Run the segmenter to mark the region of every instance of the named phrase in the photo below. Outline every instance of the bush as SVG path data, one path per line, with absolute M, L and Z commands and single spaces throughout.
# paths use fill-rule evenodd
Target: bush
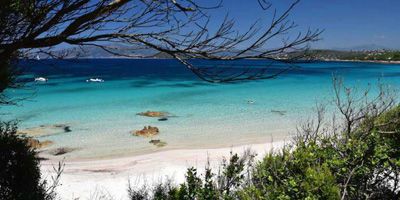
M 254 171 L 254 186 L 250 187 L 251 190 L 257 189 L 260 197 L 271 199 L 339 199 L 343 196 L 346 199 L 400 199 L 398 180 L 400 176 L 400 144 L 398 140 L 400 133 L 395 131 L 400 127 L 400 107 L 397 107 L 372 120 L 365 120 L 363 124 L 350 134 L 348 138 L 342 135 L 331 135 L 327 136 L 319 134 L 313 137 L 309 135 L 304 135 L 294 143 L 292 148 L 287 147 L 279 153 L 267 155 L 263 161 L 259 163 Z
M 285 147 L 281 152 L 267 155 L 257 166 L 254 172 L 253 184 L 250 189 L 255 190 L 264 198 L 271 199 L 400 199 L 400 139 L 400 107 L 395 105 L 394 98 L 388 91 L 382 87 L 379 94 L 373 101 L 369 101 L 367 92 L 359 96 L 353 93 L 354 89 L 344 88 L 339 80 L 335 80 L 335 104 L 342 120 L 335 123 L 337 117 L 330 121 L 330 129 L 324 122 L 324 109 L 320 107 L 318 111 L 317 120 L 308 122 L 299 128 L 299 132 L 292 145 Z
M 254 171 L 253 187 L 250 188 L 250 191 L 257 190 L 257 196 L 252 196 L 252 199 L 327 199 L 339 199 L 339 187 L 337 186 L 335 177 L 327 164 L 322 162 L 318 162 L 319 156 L 315 153 L 316 147 L 310 146 L 307 148 L 295 148 L 292 153 L 288 148 L 277 154 L 270 154 L 265 157 L 263 161 L 259 163 Z
M 54 190 L 58 182 L 59 176 L 61 172 L 61 165 L 59 166 L 59 170 L 56 177 L 53 179 L 54 183 L 48 187 L 45 181 L 41 181 L 41 174 L 39 166 L 39 159 L 35 150 L 28 145 L 28 138 L 21 137 L 17 135 L 17 127 L 15 123 L 8 123 L 0 122 L 0 199 L 15 200 L 47 200 L 54 199 L 55 195 Z
M 240 156 L 232 153 L 229 160 L 224 159 L 218 174 L 214 174 L 209 166 L 206 166 L 204 174 L 198 174 L 198 170 L 192 167 L 187 170 L 185 182 L 175 187 L 169 180 L 165 183 L 160 183 L 155 186 L 150 188 L 146 186 L 139 188 L 135 188 L 130 185 L 128 190 L 129 196 L 131 200 L 146 200 L 151 199 L 162 200 L 167 199 L 174 200 L 215 199 L 238 199 L 240 195 L 240 192 L 250 181 L 247 176 L 252 168 L 254 154 L 251 154 L 248 150 L 244 155 Z
M 45 199 L 45 191 L 40 182 L 41 173 L 39 167 L 39 160 L 37 159 L 35 151 L 29 147 L 27 139 L 18 137 L 16 133 L 17 129 L 15 124 L 5 123 L 0 124 L 0 199 Z

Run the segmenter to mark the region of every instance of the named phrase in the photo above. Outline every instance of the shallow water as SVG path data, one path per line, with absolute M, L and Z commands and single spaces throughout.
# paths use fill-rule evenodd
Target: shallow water
M 274 79 L 233 84 L 210 84 L 200 80 L 188 70 L 174 60 L 91 59 L 87 60 L 44 61 L 20 64 L 27 74 L 25 78 L 29 80 L 41 75 L 50 79 L 47 83 L 30 83 L 27 88 L 7 91 L 8 95 L 15 97 L 30 97 L 18 106 L 7 106 L 0 109 L 2 119 L 19 119 L 21 130 L 42 125 L 65 124 L 71 127 L 71 132 L 60 132 L 56 134 L 38 138 L 42 140 L 53 140 L 55 144 L 47 148 L 44 152 L 60 147 L 70 147 L 79 149 L 65 156 L 72 158 L 94 158 L 138 154 L 169 149 L 184 148 L 222 147 L 250 143 L 262 143 L 281 139 L 294 132 L 297 124 L 314 113 L 313 109 L 317 101 L 329 101 L 332 96 L 332 73 L 343 77 L 347 85 L 365 88 L 369 83 L 374 84 L 379 80 L 396 88 L 400 85 L 400 65 L 377 64 L 371 63 L 325 62 L 298 64 L 300 68 L 294 69 Z M 149 143 L 150 139 L 132 136 L 129 131 L 142 129 L 146 125 L 157 126 L 160 130 L 160 135 L 153 138 L 168 142 L 165 147 L 157 147 Z M 147 110 L 168 112 L 175 116 L 165 121 L 159 121 L 155 118 L 144 117 L 135 114 Z M 104 78 L 105 83 L 88 83 L 84 80 L 93 77 Z M 243 65 L 262 64 L 266 61 L 240 61 Z M 249 105 L 249 100 L 255 102 Z M 275 110 L 284 112 L 270 112 Z

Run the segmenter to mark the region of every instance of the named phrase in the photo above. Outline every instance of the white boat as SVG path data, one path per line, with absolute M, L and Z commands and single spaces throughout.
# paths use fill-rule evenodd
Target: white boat
M 41 77 L 37 77 L 33 80 L 37 82 L 46 82 L 49 80 L 47 78 Z
M 99 78 L 89 78 L 91 79 L 87 79 L 86 82 L 104 82 L 104 80 Z
M 36 60 L 40 60 L 40 56 L 38 54 L 36 57 Z

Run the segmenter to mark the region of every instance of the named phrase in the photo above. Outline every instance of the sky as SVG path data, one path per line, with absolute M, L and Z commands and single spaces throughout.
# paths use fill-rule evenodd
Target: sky
M 313 48 L 330 49 L 334 49 L 351 48 L 373 44 L 387 48 L 400 49 L 400 0 L 302 0 L 292 12 L 290 18 L 299 25 L 299 30 L 303 30 L 309 27 L 313 29 L 325 29 L 321 36 L 322 40 L 313 44 Z M 249 25 L 259 18 L 262 22 L 268 22 L 271 18 L 270 12 L 263 11 L 256 0 L 224 0 L 222 10 L 213 13 L 216 19 L 220 19 L 227 13 L 236 20 L 237 26 L 241 29 L 246 29 Z M 278 12 L 283 11 L 291 4 L 292 0 L 270 0 L 273 6 Z
M 313 30 L 318 29 L 324 30 L 321 36 L 321 40 L 312 44 L 312 48 L 317 49 L 332 49 L 345 50 L 354 49 L 358 50 L 370 47 L 379 48 L 400 49 L 400 0 L 301 0 L 290 14 L 289 19 L 298 24 L 298 28 L 290 32 L 293 38 L 299 31 L 303 32 L 310 28 Z M 255 21 L 259 20 L 259 27 L 267 28 L 271 20 L 274 8 L 280 13 L 286 10 L 295 0 L 266 0 L 272 3 L 272 8 L 266 11 L 261 8 L 257 0 L 222 0 L 222 8 L 207 10 L 208 14 L 212 16 L 209 26 L 210 30 L 217 28 L 227 14 L 230 18 L 234 19 L 236 25 L 233 29 L 237 30 L 246 31 Z M 204 6 L 215 5 L 220 0 L 197 0 L 199 4 Z M 279 40 L 272 41 L 267 47 L 275 47 L 282 43 L 280 37 Z M 65 44 L 61 44 L 58 48 L 66 48 L 70 46 Z M 153 27 L 153 29 L 158 29 L 158 27 Z M 145 31 L 151 31 L 149 28 Z M 112 27 L 112 24 L 107 25 Z

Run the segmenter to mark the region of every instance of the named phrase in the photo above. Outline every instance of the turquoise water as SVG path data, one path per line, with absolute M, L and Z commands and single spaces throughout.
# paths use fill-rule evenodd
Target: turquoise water
M 139 154 L 170 149 L 183 148 L 225 147 L 250 143 L 261 143 L 282 139 L 295 132 L 296 125 L 302 120 L 310 116 L 317 101 L 329 101 L 332 96 L 332 73 L 343 77 L 347 85 L 365 88 L 369 83 L 374 84 L 379 80 L 396 88 L 400 85 L 400 65 L 364 63 L 326 62 L 299 64 L 299 68 L 290 71 L 274 79 L 233 84 L 210 84 L 200 80 L 176 61 L 170 60 L 92 59 L 94 60 L 48 61 L 20 64 L 28 75 L 24 77 L 31 82 L 33 77 L 42 76 L 49 78 L 47 83 L 29 83 L 25 89 L 11 90 L 7 91 L 8 95 L 15 97 L 30 97 L 15 106 L 1 107 L 2 119 L 19 119 L 21 129 L 38 127 L 42 125 L 65 124 L 70 125 L 71 132 L 56 132 L 52 135 L 40 137 L 39 140 L 51 140 L 55 144 L 43 150 L 43 154 L 59 147 L 77 148 L 77 150 L 65 155 L 71 159 L 107 157 Z M 130 135 L 130 131 L 139 130 L 148 125 L 157 126 L 160 130 L 160 134 L 153 138 L 168 142 L 165 147 L 157 147 L 149 143 L 150 139 Z M 173 116 L 166 121 L 135 115 L 148 110 L 170 112 Z M 88 83 L 84 80 L 92 77 L 104 78 L 104 83 Z M 260 65 L 266 61 L 239 61 L 244 65 Z M 284 111 L 284 114 L 270 112 L 274 110 Z M 249 100 L 255 103 L 249 104 Z

